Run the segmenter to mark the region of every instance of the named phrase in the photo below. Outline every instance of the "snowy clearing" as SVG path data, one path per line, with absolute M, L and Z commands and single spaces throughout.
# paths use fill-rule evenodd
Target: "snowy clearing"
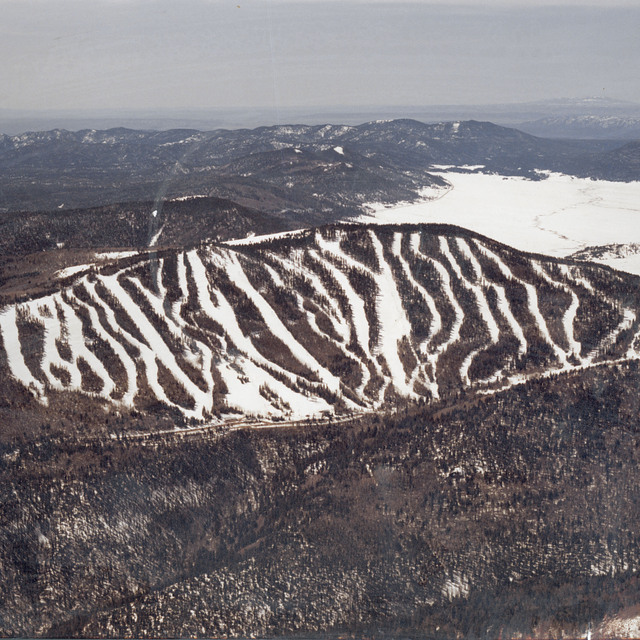
M 256 235 L 252 233 L 245 238 L 240 238 L 226 241 L 221 243 L 228 246 L 247 245 L 256 244 L 268 240 L 295 237 L 304 233 L 308 230 L 305 229 L 296 229 L 296 230 L 260 235 Z
M 182 196 L 171 198 L 168 200 L 171 202 L 177 202 L 186 201 L 205 198 L 210 197 L 205 194 L 199 194 L 197 195 L 192 195 Z
M 88 264 L 74 265 L 56 271 L 54 275 L 58 278 L 62 279 L 76 274 L 86 270 L 92 267 L 93 263 Z
M 94 256 L 97 260 L 113 260 L 131 257 L 137 255 L 139 255 L 139 251 L 135 250 L 128 250 L 126 251 L 116 251 L 95 253 Z

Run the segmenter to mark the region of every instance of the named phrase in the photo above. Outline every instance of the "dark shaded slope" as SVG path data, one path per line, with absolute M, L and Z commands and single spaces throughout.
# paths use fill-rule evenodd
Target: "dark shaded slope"
M 269 212 L 291 211 L 307 216 L 307 224 L 318 224 L 352 212 L 363 202 L 386 190 L 386 197 L 391 200 L 415 196 L 415 188 L 440 180 L 426 174 L 424 166 L 414 167 L 416 175 L 403 175 L 383 161 L 366 159 L 354 152 L 346 168 L 337 153 L 330 151 L 347 127 L 280 126 L 251 130 L 200 132 L 179 130 L 164 132 L 133 131 L 125 129 L 72 132 L 57 130 L 3 138 L 0 151 L 0 208 L 8 211 L 86 207 L 122 201 L 159 200 L 191 194 L 224 197 Z M 299 180 L 301 169 L 309 173 L 307 179 Z M 304 153 L 294 156 L 294 148 L 303 147 Z M 346 178 L 344 169 L 353 169 Z M 340 211 L 346 205 L 352 209 Z
M 637 180 L 640 172 L 640 141 L 633 141 L 619 148 L 598 156 L 593 168 L 590 172 L 596 178 L 611 180 L 616 179 L 628 181 Z
M 506 175 L 521 175 L 535 178 L 534 170 L 544 169 L 571 173 L 583 163 L 591 154 L 614 148 L 620 143 L 608 141 L 553 140 L 536 137 L 520 131 L 486 122 L 469 121 L 445 123 L 430 125 L 411 120 L 398 120 L 379 123 L 371 123 L 355 128 L 345 135 L 345 140 L 354 145 L 363 153 L 371 153 L 392 159 L 400 166 L 413 166 L 423 164 L 484 165 L 486 169 Z

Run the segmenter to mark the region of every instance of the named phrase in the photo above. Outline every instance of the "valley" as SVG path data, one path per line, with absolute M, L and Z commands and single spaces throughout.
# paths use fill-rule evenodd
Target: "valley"
M 579 256 L 584 249 L 591 248 L 588 258 L 623 271 L 640 274 L 639 259 L 635 248 L 640 234 L 636 220 L 640 212 L 640 181 L 622 183 L 557 174 L 544 175 L 540 181 L 483 172 L 483 167 L 443 169 L 436 173 L 451 185 L 447 188 L 428 188 L 423 191 L 423 201 L 401 203 L 389 206 L 378 203 L 366 203 L 367 212 L 355 219 L 364 223 L 398 224 L 403 223 L 435 223 L 443 221 L 476 231 L 521 250 L 560 257 Z M 618 245 L 617 251 L 601 252 L 593 250 L 597 245 Z

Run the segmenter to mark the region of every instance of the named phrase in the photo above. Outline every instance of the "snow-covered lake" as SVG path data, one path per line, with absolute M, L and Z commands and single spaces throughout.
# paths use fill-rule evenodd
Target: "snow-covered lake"
M 478 173 L 460 173 L 445 170 L 437 172 L 452 185 L 450 189 L 425 189 L 422 194 L 429 200 L 411 204 L 404 203 L 390 207 L 377 203 L 368 204 L 371 214 L 365 214 L 356 219 L 361 222 L 398 223 L 415 223 L 428 222 L 449 223 L 468 228 L 522 250 L 563 257 L 588 246 L 618 244 L 640 243 L 640 182 L 623 183 L 592 180 L 552 173 L 545 180 L 533 181 L 522 178 Z M 640 253 L 622 257 L 606 256 L 599 261 L 618 269 L 640 274 Z

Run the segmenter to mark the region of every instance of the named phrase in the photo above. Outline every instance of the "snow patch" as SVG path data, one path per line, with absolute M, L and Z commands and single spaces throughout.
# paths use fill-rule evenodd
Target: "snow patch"
M 149 243 L 149 247 L 154 247 L 157 243 L 164 229 L 164 225 L 162 225 L 158 231 L 153 235 Z
M 169 201 L 173 202 L 186 201 L 205 198 L 210 197 L 205 194 L 200 194 L 196 195 L 191 195 L 183 196 L 172 198 Z M 156 214 L 157 216 L 157 211 L 154 212 L 154 218 Z
M 289 231 L 260 235 L 251 234 L 245 238 L 241 238 L 229 240 L 222 243 L 227 246 L 237 246 L 257 244 L 268 240 L 290 238 L 297 237 L 305 234 L 309 230 L 305 229 L 298 229 Z
M 134 256 L 139 255 L 139 251 L 113 251 L 111 252 L 105 252 L 95 253 L 94 256 L 97 260 L 115 260 Z

